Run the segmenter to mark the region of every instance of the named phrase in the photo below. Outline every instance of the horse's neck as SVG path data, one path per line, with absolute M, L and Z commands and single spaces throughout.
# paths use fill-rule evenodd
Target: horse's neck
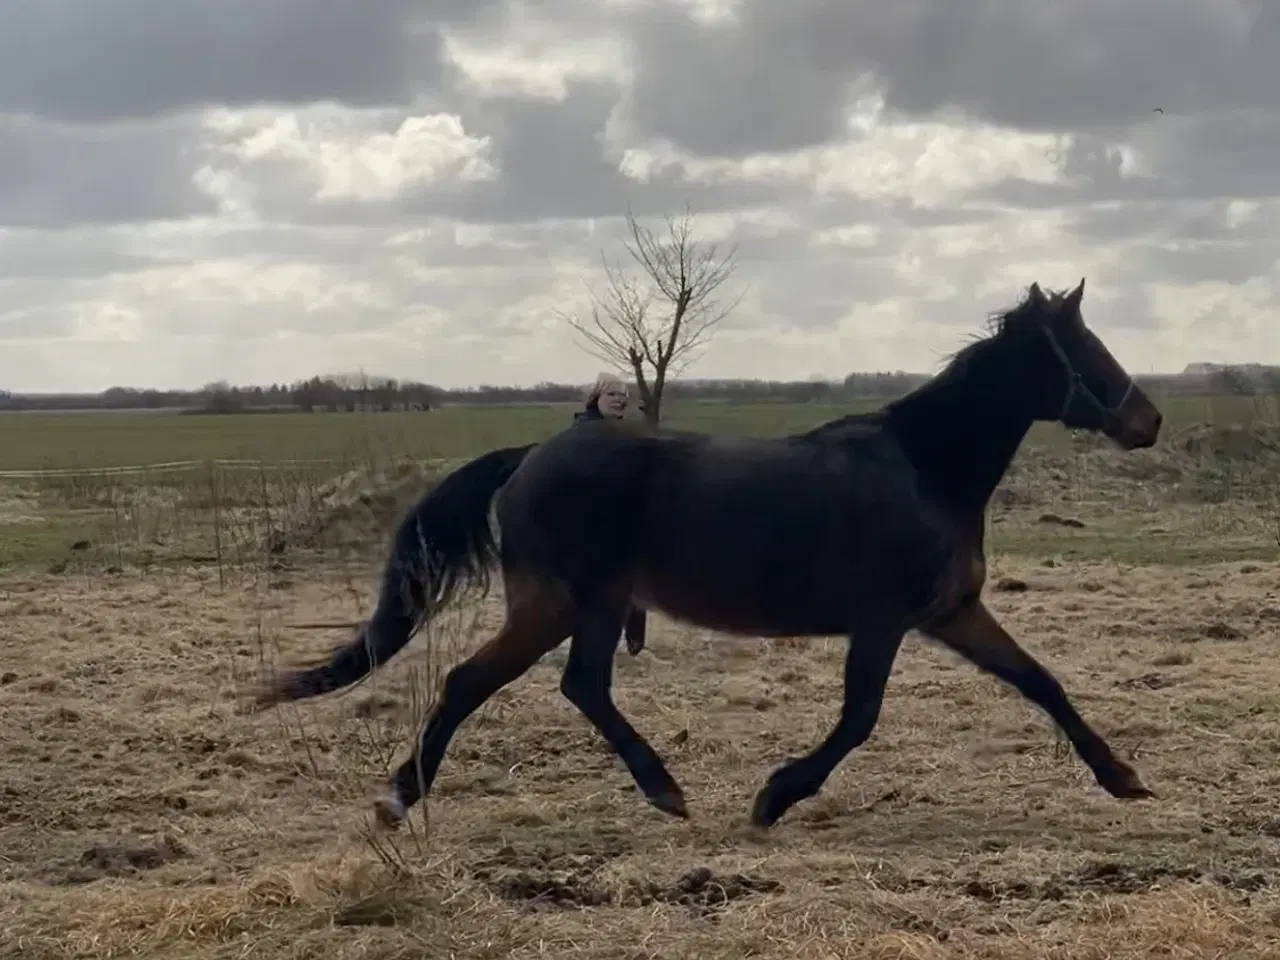
M 1006 378 L 982 376 L 977 369 L 966 375 L 944 374 L 888 407 L 904 450 L 932 490 L 954 507 L 983 510 L 1009 467 L 1033 421 Z

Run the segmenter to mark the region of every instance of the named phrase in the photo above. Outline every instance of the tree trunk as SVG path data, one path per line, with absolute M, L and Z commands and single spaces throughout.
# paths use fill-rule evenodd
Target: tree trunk
M 666 362 L 659 362 L 655 371 L 654 381 L 650 390 L 650 399 L 646 408 L 646 419 L 656 426 L 660 420 L 662 399 L 665 391 L 666 375 Z
M 653 395 L 647 401 L 642 401 L 644 405 L 644 415 L 646 420 L 652 424 L 657 425 L 660 420 L 660 415 L 661 399 L 660 395 Z

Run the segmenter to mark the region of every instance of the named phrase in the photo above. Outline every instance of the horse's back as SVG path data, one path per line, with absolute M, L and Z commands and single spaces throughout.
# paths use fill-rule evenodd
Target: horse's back
M 774 441 L 727 438 L 692 447 L 687 455 L 658 476 L 651 503 L 651 523 L 647 529 L 646 576 L 686 595 L 751 598 L 734 606 L 743 611 L 743 630 L 750 619 L 775 619 L 780 633 L 801 625 L 795 619 L 810 610 L 817 620 L 844 618 L 850 604 L 900 591 L 911 594 L 903 603 L 919 603 L 946 562 L 946 527 L 921 498 L 913 470 L 890 435 L 870 430 L 850 442 L 839 444 L 796 438 Z M 654 590 L 660 602 L 664 590 Z
M 602 420 L 579 423 L 559 432 L 533 449 L 500 492 L 495 503 L 505 566 L 529 567 L 563 580 L 578 581 L 599 576 L 622 556 L 634 555 L 639 546 L 639 531 L 645 522 L 650 491 L 662 454 L 659 435 L 626 422 Z
M 920 499 L 911 468 L 891 436 L 872 425 L 862 425 L 839 441 L 801 437 L 768 438 L 716 437 L 671 431 L 590 424 L 556 435 L 530 454 L 499 497 L 499 521 L 507 562 L 536 568 L 565 580 L 585 584 L 614 577 L 628 577 L 655 604 L 676 615 L 709 622 L 717 618 L 694 609 L 708 604 L 721 610 L 717 625 L 747 632 L 796 632 L 830 623 L 838 633 L 849 603 L 927 581 L 946 555 L 942 535 Z M 740 616 L 737 622 L 724 619 L 729 608 Z

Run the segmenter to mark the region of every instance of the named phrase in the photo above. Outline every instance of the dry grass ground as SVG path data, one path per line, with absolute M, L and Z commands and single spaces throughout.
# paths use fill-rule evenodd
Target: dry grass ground
M 989 599 L 1008 626 L 1054 669 L 1087 717 L 1136 763 L 1160 800 L 1132 806 L 1106 798 L 1033 707 L 947 653 L 910 639 L 901 655 L 876 735 L 841 767 L 822 795 L 797 807 L 768 835 L 745 825 L 752 796 L 779 760 L 815 744 L 839 705 L 839 644 L 724 639 L 654 619 L 648 649 L 635 659 L 619 654 L 617 689 L 620 706 L 666 757 L 691 802 L 692 822 L 670 821 L 644 804 L 597 736 L 557 693 L 559 650 L 464 727 L 447 757 L 428 815 L 388 845 L 367 840 L 368 791 L 406 748 L 420 689 L 449 661 L 495 628 L 499 607 L 493 599 L 429 644 L 423 638 L 373 682 L 344 697 L 251 717 L 237 711 L 238 686 L 259 670 L 262 655 L 309 659 L 327 644 L 326 634 L 287 629 L 288 622 L 351 618 L 360 612 L 341 574 L 295 571 L 261 587 L 218 587 L 210 575 L 11 575 L 0 588 L 0 956 L 31 958 L 494 958 L 989 958 L 1002 960 L 1280 957 L 1280 636 L 1280 563 L 1249 561 L 1161 568 L 1065 560 L 1053 564 L 996 556 Z

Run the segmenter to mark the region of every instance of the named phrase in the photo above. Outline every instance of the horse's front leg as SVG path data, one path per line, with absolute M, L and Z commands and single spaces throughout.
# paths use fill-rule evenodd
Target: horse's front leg
M 899 621 L 885 617 L 874 621 L 868 620 L 854 630 L 849 637 L 844 666 L 844 696 L 839 720 L 823 742 L 807 755 L 787 762 L 772 774 L 755 799 L 751 819 L 756 826 L 770 827 L 796 802 L 816 795 L 835 768 L 849 753 L 869 738 L 878 720 L 886 685 L 905 632 Z
M 1080 758 L 1090 767 L 1098 783 L 1114 797 L 1141 800 L 1155 795 L 1143 785 L 1134 769 L 1116 757 L 1107 742 L 1090 727 L 1073 706 L 1057 679 L 1005 631 L 979 599 L 974 599 L 950 614 L 926 625 L 920 631 L 938 640 L 983 670 L 1013 686 L 1025 697 L 1043 708 L 1069 739 Z

